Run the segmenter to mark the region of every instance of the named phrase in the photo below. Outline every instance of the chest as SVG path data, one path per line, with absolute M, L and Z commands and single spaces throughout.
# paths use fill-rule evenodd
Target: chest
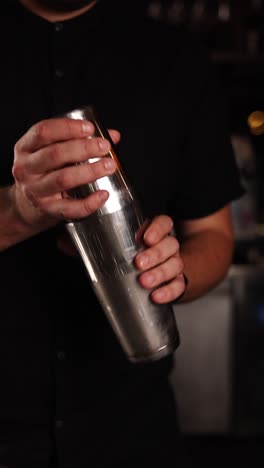
M 92 47 L 88 35 L 72 40 L 55 26 L 47 35 L 41 35 L 34 41 L 28 37 L 22 39 L 18 44 L 10 42 L 3 57 L 0 94 L 2 106 L 2 155 L 0 159 L 0 184 L 10 183 L 12 179 L 11 172 L 14 143 L 27 131 L 30 126 L 39 121 L 87 104 L 94 104 L 107 127 L 119 129 L 122 137 L 119 147 L 119 156 L 128 176 L 149 210 L 153 200 L 165 200 L 165 194 L 172 192 L 177 181 L 177 172 L 176 168 L 181 156 L 182 128 L 181 116 L 182 96 L 178 92 L 178 109 L 175 113 L 168 88 L 166 66 L 161 57 L 157 57 L 154 50 L 142 51 L 139 44 L 135 49 L 137 53 L 129 47 L 123 52 L 116 36 L 107 42 L 98 36 L 93 38 L 97 47 Z M 177 83 L 175 83 L 173 103 L 177 92 Z M 166 207 L 158 206 L 160 210 Z

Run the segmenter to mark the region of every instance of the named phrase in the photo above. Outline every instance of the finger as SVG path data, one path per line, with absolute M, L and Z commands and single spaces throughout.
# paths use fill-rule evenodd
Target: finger
M 161 215 L 153 219 L 149 226 L 146 230 L 144 234 L 144 241 L 146 245 L 153 245 L 158 242 L 164 237 L 171 233 L 171 232 L 173 228 L 173 222 L 171 218 L 169 216 L 165 215 Z
M 49 197 L 41 200 L 41 210 L 45 212 L 50 216 L 59 219 L 63 220 L 80 219 L 88 216 L 95 212 L 97 209 L 101 208 L 110 195 L 107 191 L 96 191 L 84 199 L 79 200 L 75 199 L 69 199 L 59 198 L 51 201 Z
M 175 237 L 171 236 L 166 236 L 157 244 L 153 246 L 146 249 L 137 255 L 135 259 L 135 264 L 138 269 L 142 271 L 153 267 L 162 263 L 168 259 L 173 256 L 179 255 L 179 242 Z
M 157 289 L 151 293 L 151 297 L 153 301 L 159 304 L 169 303 L 170 302 L 175 301 L 178 297 L 182 295 L 185 290 L 185 284 L 184 280 L 183 275 L 180 275 L 168 284 Z
M 148 245 L 152 245 L 158 242 L 165 236 L 171 233 L 171 232 L 173 228 L 173 222 L 171 218 L 169 216 L 165 215 L 161 215 L 153 219 L 149 226 L 146 230 L 144 234 L 144 242 Z
M 56 142 L 69 140 L 78 138 L 82 138 L 93 135 L 94 131 L 94 127 L 91 122 L 84 120 L 76 120 L 68 118 L 55 118 L 44 120 L 32 126 L 24 136 L 20 139 L 16 145 L 16 150 L 24 152 L 34 152 L 46 146 Z
M 119 131 L 118 133 L 118 131 L 114 129 L 110 129 L 109 132 L 111 138 L 114 144 L 117 144 L 121 139 L 121 135 Z
M 100 138 L 83 138 L 67 141 L 69 142 L 57 143 L 43 148 L 36 152 L 35 152 L 28 157 L 24 164 L 26 170 L 32 174 L 40 174 L 54 170 L 67 165 L 83 162 L 92 157 L 101 157 L 105 155 L 110 151 L 111 145 L 106 139 Z
M 140 283 L 145 289 L 155 288 L 167 282 L 172 280 L 179 275 L 183 274 L 184 265 L 182 259 L 178 256 L 172 257 L 162 264 L 148 271 L 141 274 L 139 278 Z
M 67 167 L 61 170 L 51 172 L 35 182 L 30 187 L 30 191 L 37 197 L 44 197 L 61 192 L 67 191 L 85 184 L 91 183 L 100 178 L 113 173 L 116 169 L 116 163 L 112 158 L 105 157 L 96 162 L 92 163 L 88 162 L 84 164 Z

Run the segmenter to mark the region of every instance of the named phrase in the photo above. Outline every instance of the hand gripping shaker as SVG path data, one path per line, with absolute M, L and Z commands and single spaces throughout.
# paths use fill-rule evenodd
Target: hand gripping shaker
M 128 359 L 133 362 L 144 362 L 157 360 L 173 352 L 178 342 L 178 336 L 172 305 L 157 305 L 151 300 L 149 291 L 141 287 L 137 278 L 139 272 L 134 266 L 134 259 L 137 253 L 144 248 L 142 241 L 142 236 L 146 223 L 134 193 L 119 163 L 115 147 L 107 131 L 99 120 L 93 107 L 89 106 L 68 112 L 65 116 L 74 119 L 85 119 L 91 121 L 95 128 L 95 135 L 108 139 L 112 145 L 108 156 L 114 158 L 118 163 L 118 168 L 114 174 L 100 178 L 94 182 L 79 187 L 71 191 L 70 195 L 77 198 L 82 198 L 95 191 L 103 189 L 108 191 L 109 197 L 103 206 L 94 213 L 83 219 L 67 221 L 66 227 L 76 247 L 85 266 L 93 288 L 102 307 Z M 87 164 L 93 163 L 97 158 L 87 160 Z

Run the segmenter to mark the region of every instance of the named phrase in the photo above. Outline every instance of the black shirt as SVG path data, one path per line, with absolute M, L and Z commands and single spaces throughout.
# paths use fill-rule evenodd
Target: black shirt
M 135 188 L 147 217 L 168 212 L 175 220 L 193 219 L 211 214 L 242 193 L 226 128 L 222 99 L 207 56 L 199 45 L 175 30 L 149 21 L 127 18 L 122 6 L 115 10 L 114 2 L 101 2 L 89 12 L 73 20 L 52 24 L 26 10 L 18 2 L 9 0 L 2 9 L 1 44 L 1 133 L 0 186 L 12 183 L 13 148 L 16 141 L 36 122 L 87 104 L 94 104 L 107 127 L 119 129 L 123 137 L 118 149 L 121 162 Z M 0 325 L 0 466 L 36 468 L 48 467 L 55 455 L 60 468 L 103 466 L 103 460 L 119 459 L 124 464 L 124 453 L 131 461 L 136 454 L 143 459 L 143 448 L 161 446 L 168 454 L 174 425 L 173 405 L 168 389 L 160 384 L 166 379 L 172 364 L 171 357 L 153 365 L 135 366 L 127 361 L 90 287 L 80 259 L 67 257 L 57 248 L 57 239 L 62 226 L 15 245 L 0 255 L 1 306 Z M 155 430 L 155 422 L 159 421 L 160 432 Z

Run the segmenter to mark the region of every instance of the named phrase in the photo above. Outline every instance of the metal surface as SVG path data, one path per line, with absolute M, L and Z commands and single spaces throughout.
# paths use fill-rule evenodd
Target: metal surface
M 99 135 L 110 140 L 112 147 L 109 155 L 118 162 L 118 169 L 114 174 L 97 180 L 70 192 L 73 197 L 82 198 L 99 189 L 107 190 L 110 196 L 103 207 L 88 217 L 82 220 L 68 222 L 66 226 L 76 246 L 83 261 L 96 294 L 105 312 L 120 343 L 128 357 L 133 362 L 155 361 L 174 351 L 178 343 L 178 334 L 172 307 L 168 305 L 158 305 L 153 303 L 150 298 L 150 292 L 140 286 L 137 277 L 139 273 L 134 266 L 134 259 L 137 253 L 144 248 L 142 242 L 142 234 L 147 222 L 143 216 L 135 196 L 121 168 L 111 139 L 91 107 L 81 108 L 66 114 L 70 118 L 91 120 L 96 128 L 95 136 Z

